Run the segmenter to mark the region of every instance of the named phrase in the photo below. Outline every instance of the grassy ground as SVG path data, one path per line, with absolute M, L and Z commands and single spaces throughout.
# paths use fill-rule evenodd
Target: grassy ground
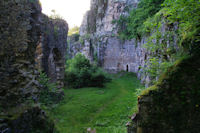
M 97 133 L 125 133 L 126 129 L 125 125 L 129 120 L 128 116 L 132 115 L 136 107 L 137 101 L 137 97 L 134 91 L 141 86 L 140 81 L 136 78 L 134 74 L 129 73 L 127 74 L 118 74 L 113 76 L 113 80 L 104 87 L 106 88 L 93 88 L 71 89 L 65 89 L 65 97 L 64 101 L 53 108 L 48 112 L 49 114 L 55 121 L 57 129 L 62 133 L 85 133 L 88 127 L 96 128 Z

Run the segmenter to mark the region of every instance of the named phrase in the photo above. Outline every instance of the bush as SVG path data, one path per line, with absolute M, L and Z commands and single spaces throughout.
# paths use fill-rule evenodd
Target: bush
M 62 95 L 61 92 L 62 94 L 61 90 L 58 89 L 56 83 L 51 83 L 49 80 L 48 75 L 47 77 L 46 73 L 42 72 L 40 72 L 39 79 L 39 81 L 42 86 L 42 88 L 40 92 L 39 99 L 40 103 L 45 104 L 43 105 L 48 105 L 59 102 L 62 98 L 63 93 Z
M 103 87 L 105 83 L 109 81 L 109 79 L 103 71 L 95 65 L 90 64 L 90 62 L 85 56 L 81 54 L 77 54 L 73 59 L 69 60 L 66 62 L 65 79 L 66 83 L 68 87 L 76 88 L 89 87 Z

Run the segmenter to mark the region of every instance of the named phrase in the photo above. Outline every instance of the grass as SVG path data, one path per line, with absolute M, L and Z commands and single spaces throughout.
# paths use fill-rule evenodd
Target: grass
M 85 133 L 89 127 L 97 129 L 97 133 L 126 133 L 126 124 L 129 120 L 128 116 L 131 116 L 136 108 L 137 100 L 136 89 L 141 87 L 140 81 L 136 77 L 134 74 L 131 73 L 112 75 L 113 79 L 109 84 L 108 82 L 104 88 L 93 88 L 71 89 L 65 89 L 65 99 L 59 104 L 47 111 L 50 116 L 54 120 L 56 124 L 56 128 L 62 133 Z

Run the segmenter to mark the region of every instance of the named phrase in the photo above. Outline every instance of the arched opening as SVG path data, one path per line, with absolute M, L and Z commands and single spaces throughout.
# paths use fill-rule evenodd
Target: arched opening
M 53 51 L 53 56 L 54 60 L 56 63 L 60 61 L 62 58 L 60 51 L 56 48 L 54 48 Z
M 126 65 L 126 71 L 129 72 L 129 67 L 130 66 Z

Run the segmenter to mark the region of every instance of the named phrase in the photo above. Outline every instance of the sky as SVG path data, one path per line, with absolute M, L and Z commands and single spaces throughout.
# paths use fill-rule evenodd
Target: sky
M 53 14 L 52 11 L 53 10 L 55 10 L 56 14 L 58 14 L 64 19 L 68 22 L 70 28 L 74 27 L 75 26 L 80 26 L 82 21 L 83 17 L 87 10 L 89 10 L 90 6 L 90 0 L 40 0 L 40 1 L 42 5 L 42 12 L 45 14 L 49 16 Z

